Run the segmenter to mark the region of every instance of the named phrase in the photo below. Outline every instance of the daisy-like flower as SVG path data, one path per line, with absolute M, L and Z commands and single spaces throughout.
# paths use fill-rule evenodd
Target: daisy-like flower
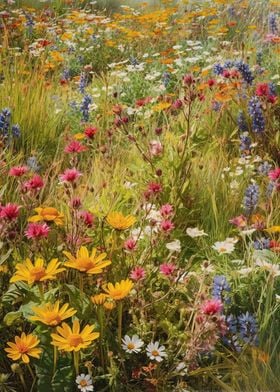
M 180 240 L 175 240 L 171 242 L 166 244 L 166 248 L 171 252 L 180 252 L 181 250 L 181 245 Z
M 8 342 L 7 345 L 10 346 L 4 349 L 8 353 L 7 356 L 14 361 L 21 360 L 27 365 L 30 361 L 29 355 L 30 356 L 38 359 L 42 351 L 41 349 L 37 347 L 40 343 L 39 339 L 35 336 L 31 334 L 27 335 L 23 332 L 20 336 L 15 336 L 15 342 Z
M 153 342 L 149 343 L 146 349 L 147 355 L 151 360 L 157 360 L 155 361 L 160 362 L 162 361 L 164 357 L 167 357 L 167 353 L 165 351 L 165 347 L 162 345 L 161 347 L 160 344 L 157 340 L 156 342 Z
M 80 391 L 81 389 L 81 392 L 86 392 L 95 390 L 93 388 L 91 376 L 89 375 L 85 375 L 83 372 L 82 374 L 77 376 L 76 379 L 77 386 Z
M 102 273 L 104 268 L 111 264 L 111 260 L 105 260 L 107 255 L 106 253 L 102 253 L 98 256 L 96 255 L 97 249 L 93 248 L 90 255 L 86 247 L 82 246 L 77 252 L 75 258 L 71 253 L 64 251 L 65 256 L 69 259 L 64 265 L 70 268 L 76 269 L 81 272 L 85 272 L 89 274 L 97 274 Z
M 234 246 L 237 241 L 236 239 L 232 238 L 228 238 L 224 241 L 221 241 L 215 242 L 213 246 L 211 247 L 215 250 L 220 254 L 228 254 L 232 253 L 235 249 L 235 247 Z
M 47 266 L 44 266 L 44 260 L 40 258 L 36 259 L 34 265 L 28 257 L 24 263 L 19 263 L 15 266 L 16 270 L 15 274 L 14 274 L 10 280 L 11 284 L 12 283 L 20 281 L 25 281 L 29 284 L 33 284 L 35 282 L 41 282 L 47 280 L 52 280 L 56 279 L 56 275 L 61 272 L 65 271 L 65 268 L 59 268 L 61 262 L 58 262 L 58 259 L 52 259 Z
M 39 207 L 34 209 L 37 213 L 38 214 L 33 216 L 28 219 L 29 222 L 37 222 L 42 221 L 53 222 L 57 225 L 63 225 L 63 221 L 64 215 L 57 210 L 58 209 L 51 207 L 47 207 L 43 208 L 41 207 Z
M 106 220 L 109 225 L 115 229 L 120 230 L 125 230 L 133 226 L 136 221 L 136 219 L 135 217 L 131 215 L 125 216 L 121 213 L 117 212 L 112 212 L 107 215 Z
M 188 236 L 192 237 L 193 238 L 194 238 L 202 236 L 207 236 L 208 234 L 203 231 L 205 230 L 200 230 L 197 228 L 187 228 L 186 232 Z
M 77 311 L 70 307 L 68 303 L 64 304 L 60 309 L 60 305 L 59 301 L 56 301 L 55 304 L 47 303 L 39 307 L 33 307 L 32 310 L 36 315 L 30 317 L 30 321 L 38 321 L 49 326 L 56 326 L 60 324 L 64 320 L 73 316 Z
M 126 336 L 122 339 L 123 345 L 122 343 L 122 348 L 128 353 L 137 353 L 141 351 L 141 347 L 145 344 L 144 343 L 138 336 L 139 335 L 133 335 L 131 339 L 128 335 L 124 335 Z
M 96 305 L 103 305 L 106 301 L 109 296 L 107 294 L 101 293 L 93 296 L 91 296 L 91 301 Z
M 93 332 L 94 328 L 94 325 L 87 325 L 80 331 L 80 324 L 78 320 L 74 320 L 72 330 L 70 326 L 63 322 L 62 325 L 57 327 L 57 333 L 51 333 L 52 340 L 51 344 L 58 347 L 58 350 L 63 350 L 67 352 L 72 352 L 72 351 L 76 352 L 81 350 L 90 346 L 92 342 L 98 338 L 100 334 L 97 332 Z
M 114 285 L 111 283 L 102 286 L 103 290 L 113 299 L 117 301 L 121 300 L 127 296 L 130 292 L 133 286 L 133 282 L 131 280 L 127 279 L 125 280 L 121 280 L 121 282 L 118 282 Z

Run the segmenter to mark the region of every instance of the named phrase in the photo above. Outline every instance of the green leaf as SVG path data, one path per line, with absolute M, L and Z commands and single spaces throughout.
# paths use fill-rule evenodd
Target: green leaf
M 74 285 L 66 284 L 65 283 L 64 288 L 69 297 L 69 301 L 72 307 L 74 307 L 77 311 L 76 316 L 81 319 L 87 319 L 88 321 L 92 306 L 90 301 L 88 297 L 76 287 Z
M 7 326 L 11 326 L 14 322 L 20 318 L 22 314 L 23 313 L 19 310 L 20 311 L 13 311 L 6 314 L 3 321 Z

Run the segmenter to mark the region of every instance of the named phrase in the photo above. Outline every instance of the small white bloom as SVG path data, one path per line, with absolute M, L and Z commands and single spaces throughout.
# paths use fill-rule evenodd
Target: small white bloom
M 280 272 L 279 265 L 270 263 L 263 260 L 257 260 L 255 264 L 257 266 L 261 268 L 266 271 L 267 271 L 274 277 L 280 276 Z
M 215 250 L 220 254 L 229 254 L 233 252 L 235 248 L 234 247 L 235 242 L 238 242 L 234 239 L 232 238 L 228 238 L 224 241 L 221 241 L 215 242 L 213 246 L 211 247 Z
M 82 391 L 80 392 L 84 392 L 93 391 L 93 389 L 92 380 L 90 375 L 85 375 L 83 372 L 82 374 L 77 376 L 76 378 L 76 382 L 78 385 L 78 389 Z
M 205 230 L 200 230 L 197 228 L 187 228 L 186 232 L 189 236 L 193 238 L 203 236 L 208 236 L 208 234 L 203 231 Z
M 180 252 L 181 250 L 181 245 L 180 240 L 175 240 L 171 242 L 166 244 L 166 248 L 172 252 Z
M 138 336 L 139 335 L 133 335 L 131 339 L 128 335 L 124 335 L 126 336 L 122 339 L 123 345 L 122 343 L 122 348 L 128 353 L 137 353 L 141 351 L 141 347 L 145 344 L 144 343 Z
M 157 360 L 155 361 L 160 362 L 164 359 L 163 358 L 167 356 L 167 353 L 165 352 L 165 348 L 164 346 L 160 346 L 158 341 L 157 341 L 154 343 L 152 342 L 148 344 L 146 351 L 147 352 L 147 356 L 152 360 Z

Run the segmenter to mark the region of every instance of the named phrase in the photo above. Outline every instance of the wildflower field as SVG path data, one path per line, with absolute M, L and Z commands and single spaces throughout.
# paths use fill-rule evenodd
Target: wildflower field
M 0 0 L 0 392 L 106 392 L 188 392 L 201 391 L 280 392 L 280 266 L 280 0 L 154 0 L 150 1 Z

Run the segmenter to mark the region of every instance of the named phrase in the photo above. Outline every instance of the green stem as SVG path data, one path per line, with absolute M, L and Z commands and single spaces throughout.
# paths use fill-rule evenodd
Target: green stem
M 26 391 L 27 392 L 28 391 L 27 388 L 24 378 L 23 374 L 21 371 L 19 374 L 20 380 L 23 386 L 25 392 Z
M 119 344 L 121 344 L 122 334 L 122 317 L 123 305 L 121 301 L 118 306 L 118 340 Z
M 74 366 L 76 373 L 77 376 L 79 373 L 79 352 L 75 352 L 74 350 L 73 355 L 74 362 Z
M 58 355 L 57 348 L 58 347 L 54 346 L 53 351 L 53 374 L 54 374 L 56 370 L 57 360 Z
M 39 283 L 39 288 L 40 296 L 43 303 L 44 300 L 44 294 L 43 283 Z
M 27 366 L 30 373 L 33 381 L 35 380 L 35 376 L 29 363 L 27 363 Z
M 104 343 L 104 311 L 102 307 L 100 306 L 99 305 L 98 311 L 98 315 L 100 327 L 100 355 L 101 365 L 104 370 L 105 365 L 104 356 L 104 351 L 103 347 Z

